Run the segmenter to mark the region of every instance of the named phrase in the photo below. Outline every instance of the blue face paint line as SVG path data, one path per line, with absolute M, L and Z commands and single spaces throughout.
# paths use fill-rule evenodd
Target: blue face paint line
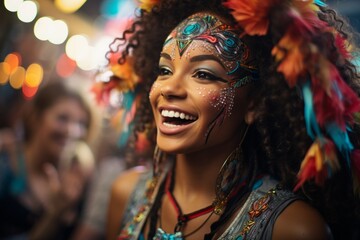
M 240 64 L 237 60 L 236 65 L 237 63 L 236 67 L 229 72 L 227 72 L 227 75 L 231 75 L 235 73 L 240 67 Z

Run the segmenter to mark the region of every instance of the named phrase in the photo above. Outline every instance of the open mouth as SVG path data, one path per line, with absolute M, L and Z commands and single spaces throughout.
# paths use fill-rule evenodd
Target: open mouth
M 171 110 L 161 110 L 161 115 L 163 118 L 163 124 L 166 126 L 180 126 L 189 124 L 197 120 L 197 117 L 189 114 L 187 113 Z

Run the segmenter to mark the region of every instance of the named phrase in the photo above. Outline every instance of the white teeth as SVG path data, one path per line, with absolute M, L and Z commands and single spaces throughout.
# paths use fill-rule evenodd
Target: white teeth
M 180 126 L 180 125 L 171 124 L 171 123 L 164 122 L 163 124 L 168 127 L 174 127 L 172 128 Z
M 175 111 L 171 110 L 170 111 L 166 110 L 162 110 L 161 113 L 162 116 L 165 117 L 177 118 L 189 120 L 196 120 L 196 117 L 180 112 Z

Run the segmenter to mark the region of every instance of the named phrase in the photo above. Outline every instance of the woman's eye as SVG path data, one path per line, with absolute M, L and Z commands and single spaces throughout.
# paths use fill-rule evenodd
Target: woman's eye
M 164 76 L 169 75 L 171 74 L 171 70 L 169 68 L 165 67 L 159 67 L 158 74 L 160 76 Z
M 60 114 L 56 116 L 57 121 L 61 122 L 62 123 L 68 123 L 66 122 L 70 121 L 69 116 L 65 114 Z
M 192 76 L 199 79 L 211 80 L 214 81 L 221 80 L 219 81 L 224 80 L 219 77 L 215 76 L 215 75 L 205 71 L 198 71 Z

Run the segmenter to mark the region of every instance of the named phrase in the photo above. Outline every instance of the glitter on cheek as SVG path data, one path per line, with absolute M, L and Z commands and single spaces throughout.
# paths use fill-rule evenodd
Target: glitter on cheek
M 223 104 L 221 103 L 222 95 L 222 89 L 210 89 L 203 87 L 198 87 L 197 89 L 196 87 L 195 93 L 205 99 L 205 101 L 211 105 L 212 107 L 220 110 L 221 109 Z
M 203 87 L 199 87 L 198 89 L 197 87 L 195 93 L 206 99 L 207 103 L 208 101 L 212 107 L 218 110 L 220 110 L 224 109 L 225 111 L 224 115 L 228 117 L 232 114 L 232 110 L 234 105 L 235 93 L 235 89 L 232 87 L 228 87 L 220 89 L 208 89 Z
M 158 89 L 161 89 L 162 85 L 162 84 L 157 81 L 155 81 L 152 86 L 149 92 L 149 98 L 151 98 L 153 96 L 154 92 L 158 91 Z
M 209 96 L 210 103 L 213 104 L 214 104 L 219 101 L 220 96 L 218 94 L 214 94 L 211 96 Z
M 225 110 L 225 116 L 231 116 L 233 107 L 234 107 L 235 93 L 235 88 L 233 87 L 228 87 L 223 89 L 222 88 L 221 94 L 221 98 L 220 102 L 223 104 L 224 104 Z

